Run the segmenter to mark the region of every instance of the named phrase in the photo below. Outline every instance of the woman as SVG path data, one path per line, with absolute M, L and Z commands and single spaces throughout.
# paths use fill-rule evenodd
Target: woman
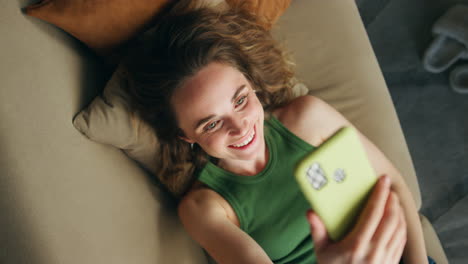
M 403 255 L 404 263 L 427 263 L 422 233 L 414 201 L 400 174 L 378 149 L 361 133 L 360 138 L 375 169 L 381 177 L 355 227 L 343 240 L 333 243 L 329 240 L 322 222 L 309 208 L 292 177 L 293 166 L 299 158 L 312 150 L 341 127 L 351 125 L 344 117 L 324 102 L 312 96 L 306 96 L 293 99 L 291 92 L 293 74 L 290 63 L 282 50 L 267 31 L 260 27 L 254 17 L 241 11 L 215 11 L 207 9 L 190 10 L 174 9 L 178 11 L 163 17 L 156 28 L 144 37 L 123 62 L 129 73 L 133 101 L 141 116 L 153 126 L 161 142 L 160 181 L 170 190 L 181 198 L 178 208 L 179 216 L 188 233 L 219 263 L 354 263 L 398 263 Z

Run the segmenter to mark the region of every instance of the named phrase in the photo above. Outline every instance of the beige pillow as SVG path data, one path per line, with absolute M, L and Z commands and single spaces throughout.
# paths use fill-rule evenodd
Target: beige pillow
M 83 134 L 93 141 L 111 145 L 121 149 L 130 157 L 138 162 L 154 174 L 155 170 L 153 159 L 157 156 L 158 146 L 158 142 L 154 133 L 151 127 L 140 119 L 131 109 L 126 91 L 127 82 L 122 66 L 118 67 L 107 83 L 102 94 L 94 99 L 89 106 L 76 115 L 73 121 L 74 126 Z

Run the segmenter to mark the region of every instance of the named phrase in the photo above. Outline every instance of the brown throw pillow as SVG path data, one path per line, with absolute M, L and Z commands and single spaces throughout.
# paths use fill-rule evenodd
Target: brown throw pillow
M 252 13 L 258 16 L 262 22 L 263 26 L 269 30 L 273 25 L 289 6 L 292 0 L 225 0 L 231 7 L 238 7 L 247 10 Z
M 24 10 L 26 14 L 40 19 L 59 27 L 84 43 L 98 54 L 107 58 L 114 63 L 120 58 L 111 58 L 116 50 L 133 37 L 147 28 L 155 18 L 158 13 L 176 0 L 136 0 L 132 1 L 126 0 L 42 0 L 37 3 L 27 6 Z M 286 9 L 292 0 L 225 0 L 231 6 L 246 9 L 260 17 L 265 27 L 269 29 Z M 211 4 L 223 2 L 219 0 L 212 0 Z
M 27 6 L 24 10 L 26 14 L 46 21 L 59 27 L 84 43 L 100 55 L 107 56 L 115 49 L 137 34 L 145 29 L 145 28 L 163 8 L 173 1 L 169 0 L 137 0 L 133 1 L 125 0 L 43 0 L 37 3 Z

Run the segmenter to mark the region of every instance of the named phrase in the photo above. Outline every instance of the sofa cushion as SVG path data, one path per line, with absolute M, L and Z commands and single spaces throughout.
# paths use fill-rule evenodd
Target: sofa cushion
M 155 162 L 158 156 L 159 144 L 153 129 L 136 114 L 131 108 L 129 104 L 129 98 L 126 92 L 126 87 L 127 83 L 121 67 L 119 66 L 107 83 L 102 94 L 94 99 L 91 104 L 77 114 L 73 120 L 74 126 L 82 133 L 90 139 L 104 144 L 108 144 L 123 150 L 128 156 L 138 162 L 152 173 L 156 172 Z

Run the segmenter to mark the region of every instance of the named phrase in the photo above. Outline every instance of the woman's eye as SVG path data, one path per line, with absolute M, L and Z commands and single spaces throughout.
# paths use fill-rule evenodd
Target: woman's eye
M 239 98 L 236 102 L 236 106 L 238 106 L 244 103 L 247 97 L 248 96 L 243 96 Z
M 216 121 L 212 122 L 205 127 L 205 131 L 208 131 L 214 129 L 217 125 L 219 121 Z

